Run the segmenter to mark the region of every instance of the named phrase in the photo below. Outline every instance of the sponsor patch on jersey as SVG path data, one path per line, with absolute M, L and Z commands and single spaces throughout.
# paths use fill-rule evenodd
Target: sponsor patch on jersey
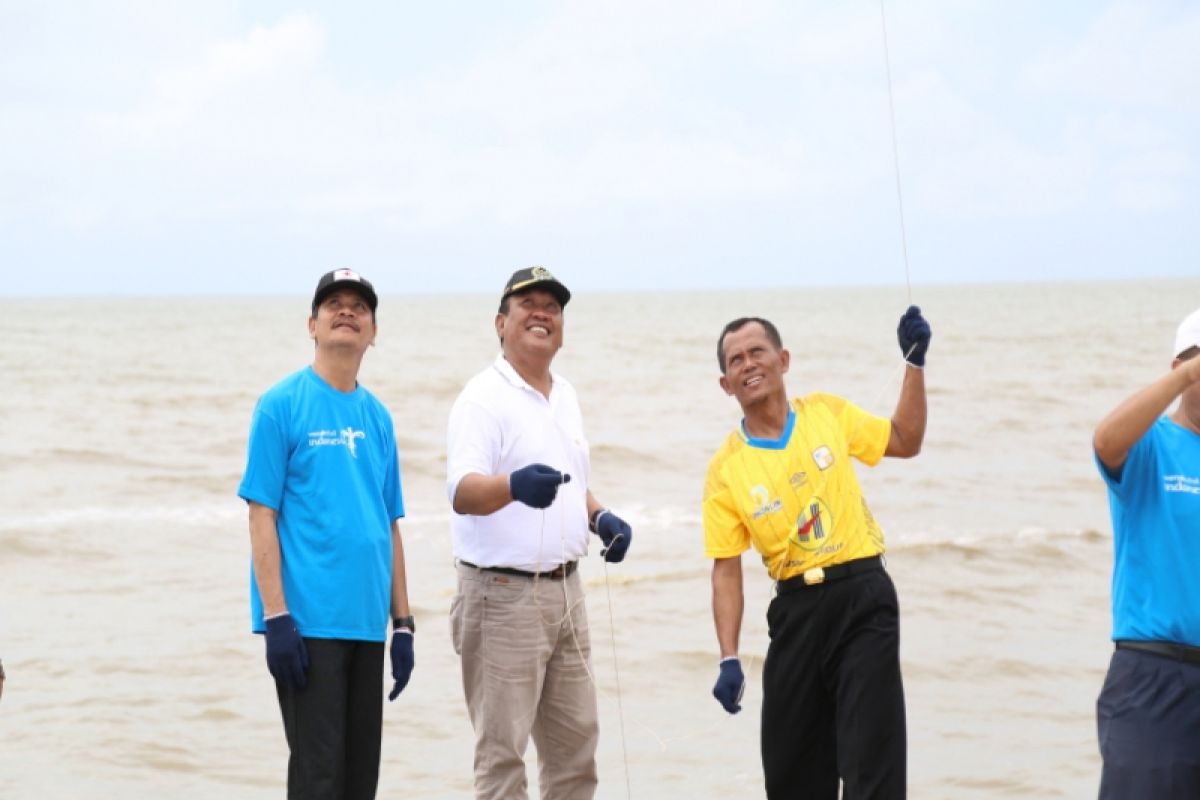
M 755 485 L 750 492 L 752 505 L 753 509 L 752 514 L 753 519 L 758 519 L 767 514 L 774 513 L 782 510 L 783 506 L 782 500 L 778 498 L 771 499 L 767 488 L 760 485 Z

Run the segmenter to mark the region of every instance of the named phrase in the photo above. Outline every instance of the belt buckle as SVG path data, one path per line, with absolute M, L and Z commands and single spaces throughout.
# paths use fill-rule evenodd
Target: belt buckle
M 824 569 L 820 567 L 816 567 L 805 571 L 803 575 L 804 584 L 809 586 L 821 584 L 825 581 L 825 573 Z

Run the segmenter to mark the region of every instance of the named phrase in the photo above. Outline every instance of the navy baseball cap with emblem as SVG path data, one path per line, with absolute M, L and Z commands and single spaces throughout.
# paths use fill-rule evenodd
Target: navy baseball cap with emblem
M 343 288 L 353 289 L 360 293 L 367 302 L 372 312 L 376 311 L 378 303 L 376 292 L 370 282 L 356 272 L 348 269 L 338 269 L 326 273 L 320 279 L 313 297 L 312 306 L 312 312 L 315 316 L 318 307 L 325 298 L 336 289 Z
M 541 266 L 534 266 L 515 271 L 506 284 L 502 293 L 501 302 L 513 294 L 535 288 L 541 288 L 553 294 L 559 302 L 560 306 L 564 307 L 569 302 L 571 294 L 567 287 L 557 280 L 549 270 Z

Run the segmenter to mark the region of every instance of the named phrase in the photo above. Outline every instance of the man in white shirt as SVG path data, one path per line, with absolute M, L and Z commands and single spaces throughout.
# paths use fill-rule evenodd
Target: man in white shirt
M 589 490 L 590 463 L 577 397 L 572 386 L 550 366 L 563 341 L 564 308 L 571 296 L 567 288 L 542 266 L 518 270 L 506 283 L 494 324 L 502 349 L 495 362 L 469 381 L 450 412 L 448 440 L 448 494 L 455 513 L 452 522 L 459 586 L 451 608 L 452 640 L 461 658 L 465 698 L 476 736 L 474 771 L 477 798 L 527 798 L 524 753 L 531 734 L 538 752 L 540 789 L 542 798 L 592 798 L 597 784 L 595 757 L 598 733 L 595 692 L 590 671 L 590 639 L 577 563 L 587 553 L 589 529 L 603 540 L 605 561 L 621 562 L 632 537 L 630 526 L 600 504 Z

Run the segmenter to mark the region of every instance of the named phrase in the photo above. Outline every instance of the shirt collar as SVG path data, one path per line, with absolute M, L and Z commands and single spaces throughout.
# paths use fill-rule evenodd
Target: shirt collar
M 523 388 L 542 396 L 539 392 L 520 376 L 513 366 L 504 356 L 503 351 L 497 355 L 493 366 L 510 384 L 517 388 Z M 554 394 L 554 387 L 557 383 L 557 377 L 553 371 L 551 371 L 551 394 Z

